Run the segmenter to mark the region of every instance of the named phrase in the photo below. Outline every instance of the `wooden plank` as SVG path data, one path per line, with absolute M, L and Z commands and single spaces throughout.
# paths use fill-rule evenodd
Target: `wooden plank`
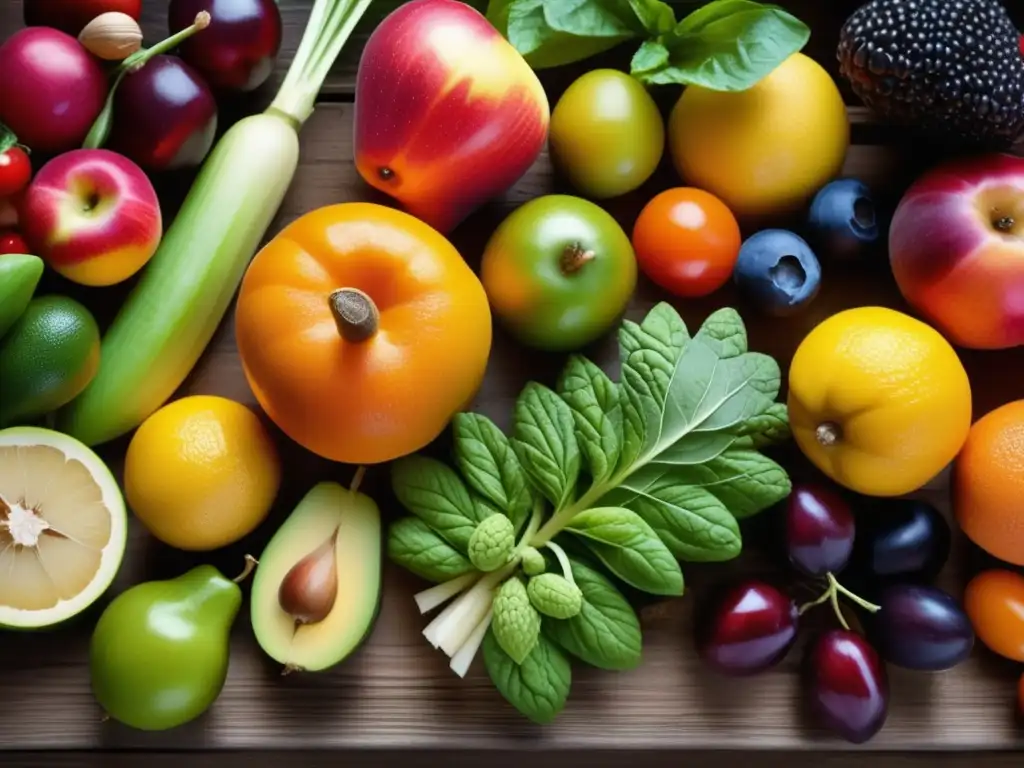
M 666 750 L 731 748 L 749 750 L 845 749 L 806 719 L 801 706 L 797 651 L 774 672 L 743 683 L 724 683 L 702 667 L 693 653 L 690 635 L 692 602 L 709 584 L 742 573 L 788 578 L 756 544 L 770 518 L 762 515 L 746 529 L 752 545 L 738 562 L 707 566 L 686 565 L 688 597 L 644 607 L 645 662 L 632 673 L 606 673 L 578 666 L 567 712 L 550 728 L 534 728 L 502 701 L 478 664 L 465 680 L 458 679 L 419 634 L 424 624 L 410 599 L 418 580 L 388 565 L 381 614 L 371 638 L 349 661 L 326 674 L 282 677 L 256 646 L 245 609 L 233 632 L 231 669 L 223 695 L 208 715 L 181 730 L 145 735 L 102 719 L 89 691 L 87 656 L 89 634 L 103 602 L 58 632 L 1 635 L 4 715 L 0 720 L 0 749 L 385 749 L 526 749 L 559 752 L 566 749 Z M 884 731 L 863 750 L 933 750 L 1012 749 L 1024 746 L 1011 716 L 1016 673 L 980 649 L 968 663 L 945 675 L 927 676 L 892 670 L 893 710 Z M 245 552 L 257 553 L 302 494 L 318 479 L 349 480 L 351 468 L 329 464 L 298 449 L 274 430 L 286 461 L 285 484 L 269 521 L 243 543 L 208 556 L 192 556 L 157 545 L 137 524 L 132 526 L 129 553 L 111 595 L 142 580 L 173 576 L 200 562 L 212 562 L 228 572 L 237 571 Z M 322 104 L 302 133 L 302 165 L 271 232 L 317 206 L 352 200 L 381 199 L 356 178 L 352 160 L 351 105 Z M 821 319 L 846 306 L 878 303 L 905 309 L 882 257 L 865 267 L 827 267 L 822 294 L 806 314 L 768 324 L 739 304 L 749 324 L 752 348 L 772 354 L 785 365 L 802 336 Z M 529 378 L 552 383 L 564 357 L 539 355 L 516 346 L 499 330 L 483 389 L 472 406 L 507 428 L 514 399 Z M 513 190 L 472 217 L 451 236 L 467 260 L 476 264 L 489 232 L 514 206 L 543 193 L 566 190 L 545 155 Z M 217 393 L 256 407 L 240 369 L 229 318 L 180 394 Z M 1024 372 L 1024 350 L 963 356 L 975 386 L 977 414 L 1018 396 L 1015 373 Z M 924 159 L 894 148 L 852 146 L 845 171 L 863 178 L 892 200 Z M 678 182 L 667 165 L 647 186 L 611 207 L 626 228 L 653 191 Z M 956 593 L 978 558 L 960 539 L 942 582 Z M 717 306 L 738 304 L 728 288 L 706 301 L 673 302 L 693 326 Z M 399 512 L 380 469 L 374 469 L 365 483 L 389 517 Z M 638 318 L 657 301 L 671 299 L 643 279 L 628 314 Z M 610 337 L 586 352 L 614 375 L 615 347 Z M 87 293 L 87 302 L 98 310 L 117 303 L 117 289 Z M 946 510 L 945 477 L 922 493 Z M 104 447 L 102 452 L 119 474 L 124 441 Z M 809 470 L 792 449 L 782 454 L 795 477 Z M 813 616 L 810 627 L 828 618 Z

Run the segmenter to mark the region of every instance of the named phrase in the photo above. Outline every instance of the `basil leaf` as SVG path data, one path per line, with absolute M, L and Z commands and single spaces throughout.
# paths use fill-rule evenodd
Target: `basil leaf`
M 639 619 L 630 605 L 611 581 L 598 571 L 570 557 L 571 570 L 575 582 L 583 594 L 583 603 L 580 613 L 568 620 L 544 619 L 544 631 L 566 651 L 588 664 L 604 670 L 629 670 L 638 666 L 642 658 L 642 638 Z
M 742 547 L 742 538 L 736 518 L 716 495 L 703 486 L 686 484 L 685 468 L 651 464 L 639 470 L 619 486 L 604 496 L 599 503 L 625 507 L 635 512 L 651 526 L 673 555 L 680 561 L 717 562 L 730 560 L 739 555 Z
M 488 629 L 482 644 L 483 659 L 490 678 L 501 695 L 523 715 L 538 724 L 551 723 L 564 708 L 571 688 L 571 663 L 560 648 L 542 634 L 537 643 L 521 664 L 517 664 L 499 645 L 492 630 Z
M 393 562 L 426 580 L 438 583 L 460 576 L 473 570 L 473 566 L 465 556 L 454 548 L 418 517 L 407 516 L 399 519 L 390 524 L 387 541 L 388 556 Z
M 683 594 L 683 576 L 678 562 L 652 528 L 637 514 L 627 509 L 614 507 L 588 509 L 574 517 L 567 530 L 586 539 L 589 547 L 611 572 L 633 587 L 652 594 L 677 596 Z
M 529 382 L 517 400 L 512 444 L 532 484 L 558 509 L 571 501 L 575 493 L 580 467 L 580 454 L 575 435 L 573 415 L 567 403 L 552 390 L 535 382 Z
M 474 413 L 462 412 L 453 417 L 453 429 L 455 437 L 455 458 L 461 472 L 470 487 L 499 511 L 509 517 L 518 531 L 528 518 L 532 505 L 529 485 L 524 471 L 506 435 L 487 417 Z
M 612 38 L 621 41 L 644 34 L 647 29 L 632 7 L 634 4 L 628 0 L 548 0 L 543 3 L 545 20 L 552 29 L 582 37 Z
M 445 464 L 429 457 L 414 454 L 394 461 L 391 467 L 391 481 L 393 490 L 400 503 L 429 526 L 463 555 L 467 552 L 469 539 L 478 523 L 484 519 L 486 510 L 474 503 L 465 485 L 457 473 Z
M 740 519 L 749 517 L 766 509 L 788 497 L 792 489 L 792 483 L 784 469 L 773 460 L 754 450 L 742 449 L 730 449 L 707 463 L 682 467 L 662 468 L 672 482 L 704 489 L 719 499 L 732 515 Z
M 787 405 L 783 403 L 773 403 L 767 410 L 742 422 L 734 431 L 736 438 L 731 447 L 737 448 L 760 449 L 787 441 L 792 435 L 789 421 Z
M 629 0 L 629 6 L 648 34 L 652 36 L 656 36 L 671 31 L 676 24 L 675 14 L 672 8 L 666 3 L 659 0 Z
M 574 422 L 577 441 L 582 452 L 587 461 L 589 471 L 594 482 L 602 482 L 610 478 L 615 469 L 622 447 L 622 410 L 619 400 L 619 389 L 596 364 L 579 355 L 572 355 L 569 360 L 559 380 L 558 391 L 571 409 Z
M 679 84 L 694 85 L 718 91 L 738 92 L 749 89 L 805 46 L 810 36 L 810 30 L 804 23 L 780 8 L 745 0 L 715 0 L 680 22 L 674 30 L 659 39 L 669 51 L 669 61 L 658 69 L 633 73 L 642 82 L 649 85 Z
M 670 55 L 668 49 L 660 42 L 652 39 L 644 41 L 634 54 L 631 61 L 631 74 L 638 78 L 645 73 L 657 71 L 668 64 Z

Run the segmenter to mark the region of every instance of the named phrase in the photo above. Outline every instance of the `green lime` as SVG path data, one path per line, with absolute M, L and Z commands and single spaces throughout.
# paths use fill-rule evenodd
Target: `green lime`
M 0 427 L 28 423 L 68 403 L 84 389 L 97 373 L 100 357 L 100 333 L 96 321 L 87 309 L 75 300 L 60 296 L 44 296 L 33 299 L 0 344 Z
M 33 296 L 44 270 L 44 262 L 38 257 L 33 255 L 9 254 L 0 256 L 0 339 L 6 334 L 25 310 Z

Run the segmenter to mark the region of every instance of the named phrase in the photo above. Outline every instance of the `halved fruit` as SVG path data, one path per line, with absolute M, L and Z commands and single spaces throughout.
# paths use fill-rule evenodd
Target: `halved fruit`
M 312 488 L 282 525 L 262 553 L 254 579 L 251 597 L 251 621 L 257 641 L 268 655 L 285 666 L 285 671 L 322 671 L 340 662 L 359 646 L 375 622 L 380 599 L 383 553 L 381 516 L 377 505 L 371 498 L 357 491 L 358 479 L 349 490 L 334 482 L 321 482 Z
M 111 584 L 123 560 L 127 538 L 127 514 L 121 491 L 113 475 L 98 456 L 76 439 L 51 430 L 32 427 L 18 427 L 0 430 L 0 615 L 0 628 L 36 629 L 55 625 L 80 613 L 97 600 Z

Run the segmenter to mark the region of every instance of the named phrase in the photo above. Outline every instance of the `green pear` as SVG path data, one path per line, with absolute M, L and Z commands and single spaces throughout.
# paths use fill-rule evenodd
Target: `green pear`
M 93 695 L 110 717 L 137 730 L 156 731 L 178 727 L 202 715 L 216 700 L 224 687 L 229 663 L 229 635 L 243 601 L 239 584 L 251 571 L 255 561 L 248 559 L 245 573 L 232 581 L 211 565 L 201 565 L 174 579 L 142 583 L 125 591 L 110 603 L 97 623 L 91 642 L 90 666 Z

